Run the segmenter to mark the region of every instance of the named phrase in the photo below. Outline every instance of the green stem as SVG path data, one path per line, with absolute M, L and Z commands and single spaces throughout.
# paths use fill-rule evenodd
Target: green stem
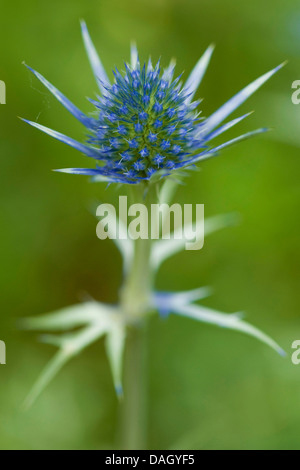
M 132 264 L 122 286 L 120 299 L 122 310 L 131 324 L 127 342 L 124 372 L 124 399 L 121 405 L 121 449 L 137 450 L 145 449 L 147 430 L 147 410 L 146 403 L 147 392 L 146 379 L 147 375 L 146 350 L 147 321 L 144 314 L 149 310 L 153 279 L 150 262 L 151 248 L 151 237 L 147 239 L 137 239 L 134 243 L 134 254 Z M 139 185 L 133 192 L 133 203 L 143 203 L 147 208 L 149 217 L 151 204 L 154 200 L 156 193 L 156 187 L 149 188 L 145 196 L 145 186 Z
M 151 248 L 151 236 L 146 239 L 138 239 L 134 241 L 134 251 L 133 260 L 128 273 L 125 278 L 121 291 L 121 304 L 122 310 L 127 317 L 134 322 L 142 318 L 143 314 L 149 309 L 149 305 L 152 288 L 153 277 L 150 264 Z M 132 199 L 134 204 L 143 204 L 148 210 L 148 225 L 150 228 L 150 223 L 151 205 L 155 199 L 156 191 L 156 187 L 145 188 L 145 185 L 140 185 L 132 190 Z M 144 193 L 147 188 L 147 194 Z
M 134 256 L 133 263 L 121 289 L 121 300 L 122 310 L 130 321 L 135 322 L 140 319 L 148 308 L 150 299 L 152 284 L 152 275 L 149 261 L 150 257 L 151 245 L 149 240 L 145 240 L 137 239 L 134 244 Z
M 146 443 L 147 441 L 147 346 L 146 341 L 147 329 L 145 324 L 142 328 L 133 328 L 129 333 L 126 347 L 124 389 L 124 400 L 121 406 L 121 448 L 127 450 L 143 450 L 147 449 Z

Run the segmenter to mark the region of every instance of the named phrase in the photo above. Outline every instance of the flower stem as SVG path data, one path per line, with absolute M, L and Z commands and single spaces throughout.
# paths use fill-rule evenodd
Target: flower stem
M 122 310 L 127 317 L 134 322 L 140 320 L 145 312 L 149 309 L 150 298 L 152 290 L 153 277 L 150 260 L 151 252 L 151 236 L 134 240 L 134 251 L 132 263 L 125 277 L 121 291 L 121 304 Z M 144 221 L 150 229 L 151 223 L 151 204 L 155 201 L 156 193 L 156 187 L 151 187 L 147 188 L 143 185 L 139 185 L 132 190 L 132 200 L 134 204 L 142 204 L 147 212 L 141 212 L 139 216 L 142 226 Z M 143 217 L 147 217 L 147 220 L 143 220 Z
M 147 435 L 147 343 L 146 345 L 147 329 L 145 324 L 140 328 L 133 328 L 129 334 L 126 349 L 124 387 L 124 400 L 121 406 L 121 448 L 127 450 L 141 450 L 146 449 Z
M 122 310 L 131 324 L 126 349 L 124 371 L 124 397 L 121 407 L 121 445 L 122 449 L 136 450 L 145 449 L 147 430 L 147 386 L 146 382 L 147 372 L 146 358 L 147 354 L 147 346 L 146 342 L 147 332 L 147 318 L 145 314 L 150 308 L 153 278 L 150 261 L 151 251 L 151 236 L 144 239 L 140 238 L 134 241 L 134 251 L 132 263 L 125 278 L 121 291 L 120 299 Z M 150 208 L 156 197 L 156 187 L 148 188 L 145 195 L 145 186 L 140 185 L 133 189 L 133 204 L 143 204 L 147 209 L 148 225 L 150 228 Z

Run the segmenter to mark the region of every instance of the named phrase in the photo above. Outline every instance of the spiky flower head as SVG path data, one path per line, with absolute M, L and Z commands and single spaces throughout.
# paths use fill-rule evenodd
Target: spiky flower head
M 246 114 L 220 126 L 225 119 L 281 67 L 277 67 L 256 80 L 241 91 L 207 119 L 201 117 L 201 111 L 197 109 L 200 101 L 193 101 L 194 95 L 203 77 L 211 57 L 213 46 L 209 47 L 197 64 L 184 85 L 181 81 L 181 76 L 174 79 L 174 63 L 162 71 L 159 61 L 154 67 L 150 59 L 147 64 L 141 66 L 136 47 L 131 47 L 131 64 L 126 64 L 123 74 L 117 68 L 113 71 L 114 81 L 110 82 L 88 33 L 85 23 L 82 21 L 82 33 L 89 59 L 101 93 L 96 100 L 90 100 L 95 107 L 94 113 L 88 116 L 83 113 L 39 73 L 28 67 L 35 75 L 78 120 L 87 128 L 88 141 L 84 144 L 32 121 L 25 121 L 57 139 L 77 149 L 87 156 L 97 160 L 96 168 L 75 168 L 60 170 L 64 172 L 94 176 L 95 180 L 112 182 L 134 184 L 144 181 L 154 181 L 182 169 L 191 168 L 198 162 L 216 155 L 222 149 L 236 142 L 258 133 L 265 132 L 265 128 L 245 134 L 215 147 L 210 146 L 210 141 L 232 127 L 250 114 Z
M 139 60 L 133 68 L 126 64 L 124 76 L 116 69 L 114 73 L 115 80 L 113 85 L 105 87 L 104 95 L 94 102 L 98 112 L 98 118 L 90 139 L 91 144 L 102 150 L 105 166 L 120 175 L 124 175 L 133 181 L 148 179 L 161 169 L 166 173 L 183 165 L 188 158 L 201 148 L 202 142 L 201 138 L 196 135 L 198 116 L 194 111 L 197 106 L 197 102 L 192 103 L 188 102 L 188 92 L 182 88 L 179 77 L 172 81 L 173 67 L 162 74 L 159 62 L 153 67 L 150 59 L 147 66 L 140 67 Z

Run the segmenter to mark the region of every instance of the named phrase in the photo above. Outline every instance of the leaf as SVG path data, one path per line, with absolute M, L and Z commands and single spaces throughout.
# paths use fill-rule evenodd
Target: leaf
M 250 112 L 232 120 L 221 126 L 214 131 L 206 137 L 206 140 L 209 141 L 215 138 L 233 127 L 252 114 L 254 113 L 252 112 Z
M 127 272 L 132 262 L 134 251 L 134 245 L 133 240 L 129 238 L 128 232 L 126 226 L 121 219 L 117 217 L 110 204 L 107 204 L 105 209 L 108 214 L 108 225 L 107 223 L 108 236 L 115 244 L 121 254 L 123 259 L 123 263 L 124 271 Z M 116 225 L 116 231 L 113 229 Z M 114 224 L 114 218 L 115 220 L 116 224 Z M 119 236 L 116 235 L 119 234 Z
M 207 323 L 214 324 L 221 327 L 239 331 L 256 338 L 257 339 L 271 347 L 281 355 L 284 356 L 286 355 L 285 351 L 271 338 L 257 328 L 242 320 L 240 314 L 224 314 L 208 308 L 192 304 L 188 305 L 177 305 L 175 302 L 171 301 L 170 308 L 173 312 L 183 316 L 191 318 Z
M 222 122 L 236 109 L 242 104 L 255 92 L 268 80 L 279 70 L 286 64 L 283 63 L 272 70 L 263 75 L 247 86 L 239 92 L 223 105 L 215 112 L 205 121 L 205 126 L 201 127 L 200 128 L 198 135 L 205 135 L 210 132 L 215 128 Z
M 20 322 L 20 327 L 27 330 L 65 330 L 75 328 L 93 322 L 103 321 L 105 317 L 115 310 L 109 305 L 103 304 L 99 302 L 92 301 L 64 308 L 55 312 L 40 316 L 23 319 Z
M 184 89 L 190 94 L 187 99 L 187 103 L 191 102 L 195 93 L 201 82 L 204 76 L 210 61 L 212 54 L 214 50 L 214 45 L 210 45 L 203 55 L 199 60 L 194 68 L 191 73 L 187 80 Z
M 69 112 L 85 126 L 89 127 L 95 123 L 94 119 L 92 119 L 84 114 L 80 109 L 76 106 L 62 93 L 47 80 L 38 72 L 26 64 L 24 64 L 36 77 L 56 98 Z
M 40 340 L 46 343 L 51 344 L 59 348 L 58 352 L 50 361 L 34 385 L 25 402 L 25 408 L 30 407 L 63 366 L 72 358 L 77 355 L 84 349 L 104 335 L 114 329 L 115 323 L 119 325 L 120 317 L 120 312 L 115 308 L 94 302 L 91 302 L 87 304 L 83 304 L 83 308 L 80 312 L 80 306 L 72 307 L 62 310 L 61 312 L 35 319 L 35 318 L 26 320 L 25 324 L 27 329 L 39 329 L 58 330 L 80 326 L 85 322 L 89 325 L 79 331 L 62 335 L 44 335 L 40 337 Z
M 82 35 L 85 47 L 89 60 L 92 69 L 98 85 L 101 92 L 104 93 L 105 91 L 105 86 L 109 85 L 109 80 L 106 73 L 101 61 L 94 45 L 92 41 L 87 28 L 86 24 L 82 19 L 81 23 L 81 27 Z
M 25 400 L 24 405 L 24 409 L 27 410 L 32 406 L 38 397 L 51 381 L 62 367 L 66 364 L 70 358 L 68 354 L 65 351 L 61 350 L 56 353 L 56 354 L 50 361 L 32 388 L 30 392 Z
M 159 196 L 159 203 L 169 204 L 172 200 L 174 196 L 177 189 L 177 182 L 170 178 L 167 178 L 164 182 L 160 191 Z
M 162 79 L 166 81 L 171 82 L 173 78 L 175 68 L 176 64 L 176 60 L 173 58 L 172 58 L 168 67 L 164 70 Z
M 197 155 L 193 157 L 187 162 L 185 162 L 185 166 L 197 163 L 197 162 L 206 160 L 210 158 L 219 156 L 219 152 L 225 148 L 229 147 L 243 141 L 258 135 L 269 131 L 271 129 L 265 128 L 261 128 L 244 134 L 230 140 L 216 147 L 204 151 Z
M 126 336 L 125 326 L 120 322 L 115 322 L 112 326 L 106 338 L 106 350 L 107 354 L 110 364 L 112 372 L 113 380 L 116 393 L 119 398 L 122 398 L 123 394 L 122 375 L 124 353 L 124 349 Z
M 135 42 L 132 42 L 131 45 L 131 67 L 134 71 L 139 64 L 139 59 L 137 47 Z
M 68 145 L 81 152 L 87 156 L 98 160 L 101 156 L 101 151 L 94 147 L 90 147 L 77 141 L 72 138 L 61 133 L 39 124 L 38 123 L 21 118 L 21 120 L 43 132 L 60 141 Z
M 191 224 L 185 227 L 185 232 L 188 236 L 176 239 L 176 231 L 171 235 L 171 239 L 165 240 L 159 240 L 153 243 L 152 251 L 151 256 L 151 263 L 154 270 L 157 270 L 165 260 L 177 253 L 185 249 L 185 245 L 188 240 L 189 233 L 191 236 L 194 232 L 195 234 L 196 224 Z M 205 220 L 205 236 L 225 227 L 234 225 L 237 222 L 238 218 L 236 214 L 231 213 L 229 214 L 219 215 L 211 217 Z
M 169 315 L 172 309 L 171 306 L 174 304 L 183 306 L 195 301 L 200 300 L 212 294 L 212 289 L 208 287 L 203 287 L 201 288 L 186 291 L 176 292 L 155 292 L 152 299 L 153 305 L 154 308 L 158 309 L 158 310 L 163 317 Z

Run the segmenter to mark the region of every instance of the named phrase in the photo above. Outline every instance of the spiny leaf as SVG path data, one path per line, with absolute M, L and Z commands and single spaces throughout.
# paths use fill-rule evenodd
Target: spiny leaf
M 108 216 L 105 218 L 108 223 L 106 224 L 107 228 L 108 237 L 113 240 L 113 241 L 119 250 L 122 256 L 123 260 L 123 266 L 125 272 L 129 269 L 130 263 L 131 265 L 134 250 L 133 241 L 129 238 L 126 225 L 122 221 L 120 218 L 116 217 L 115 212 L 110 204 L 106 204 L 105 211 L 107 212 Z M 100 222 L 101 225 L 103 219 Z M 99 215 L 98 213 L 95 214 Z
M 170 313 L 170 306 L 174 304 L 178 305 L 186 305 L 198 300 L 200 300 L 212 294 L 212 289 L 209 287 L 202 287 L 195 289 L 186 291 L 176 292 L 155 292 L 152 300 L 154 308 L 158 308 L 159 311 L 167 314 Z
M 122 398 L 123 394 L 122 375 L 123 362 L 125 341 L 126 335 L 125 326 L 119 322 L 119 323 L 116 322 L 112 327 L 109 332 L 106 338 L 106 349 L 112 372 L 113 379 L 116 393 L 119 398 Z
M 103 308 L 103 304 L 94 303 L 97 307 L 96 315 L 87 316 L 86 322 L 90 325 L 79 331 L 62 335 L 44 335 L 40 337 L 40 340 L 46 343 L 51 344 L 59 348 L 58 352 L 50 361 L 34 385 L 25 402 L 25 408 L 30 407 L 33 403 L 59 371 L 70 359 L 77 355 L 84 349 L 114 328 L 114 323 L 119 321 L 119 313 L 116 308 Z M 36 329 L 45 328 L 59 330 L 66 326 L 71 327 L 82 325 L 82 318 L 78 314 L 78 310 L 70 307 L 67 316 L 64 309 L 61 314 L 57 313 L 54 315 L 48 315 L 41 319 L 31 319 L 26 326 L 29 328 Z M 72 311 L 75 317 L 72 320 Z
M 284 350 L 271 338 L 257 328 L 242 320 L 240 314 L 224 314 L 208 308 L 196 305 L 178 305 L 173 301 L 170 309 L 175 313 L 198 320 L 204 322 L 214 324 L 221 327 L 239 331 L 251 336 L 268 345 L 280 354 L 280 355 L 285 356 L 286 354 Z
M 99 302 L 92 301 L 64 308 L 55 312 L 40 316 L 27 318 L 20 321 L 20 327 L 27 330 L 65 330 L 75 328 L 96 321 L 103 320 L 104 319 L 103 315 L 109 314 L 115 309 L 110 306 Z
M 188 237 L 177 237 L 176 231 L 170 235 L 170 239 L 166 240 L 160 240 L 153 243 L 151 258 L 151 262 L 154 269 L 157 270 L 165 260 L 179 252 L 184 250 L 186 242 L 187 242 L 189 237 L 195 234 L 196 224 L 193 223 L 184 227 L 184 232 Z M 208 218 L 205 221 L 205 236 L 212 234 L 218 230 L 235 224 L 238 219 L 237 214 L 229 214 L 219 215 Z
M 47 365 L 44 370 L 41 374 L 25 400 L 24 405 L 25 411 L 31 407 L 38 397 L 51 381 L 63 366 L 67 363 L 71 356 L 67 352 L 63 350 L 59 350 L 56 354 L 50 361 Z

